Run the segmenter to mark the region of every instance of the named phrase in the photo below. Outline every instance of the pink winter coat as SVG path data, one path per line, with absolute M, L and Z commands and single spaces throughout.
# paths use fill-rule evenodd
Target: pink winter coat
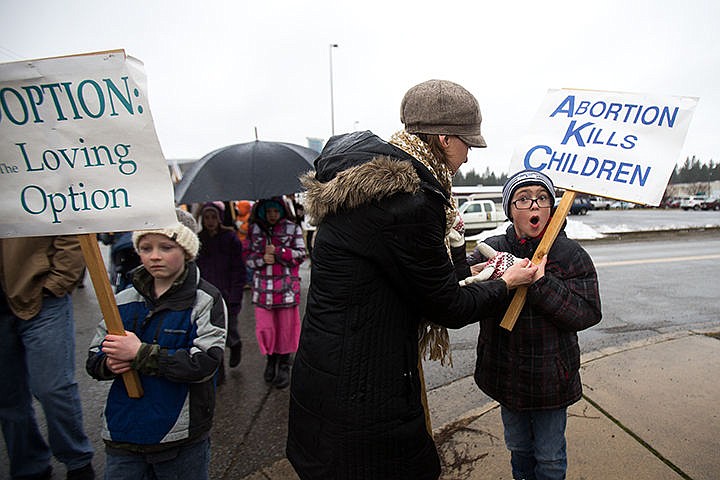
M 305 245 L 301 228 L 295 223 L 285 218 L 281 218 L 274 226 L 268 226 L 269 232 L 264 231 L 257 222 L 252 224 L 250 232 L 250 249 L 246 264 L 253 269 L 252 301 L 256 306 L 268 309 L 292 307 L 299 304 L 300 298 L 300 288 L 299 265 L 304 261 L 306 254 Z M 275 264 L 266 264 L 263 259 L 265 246 L 269 242 L 276 246 Z

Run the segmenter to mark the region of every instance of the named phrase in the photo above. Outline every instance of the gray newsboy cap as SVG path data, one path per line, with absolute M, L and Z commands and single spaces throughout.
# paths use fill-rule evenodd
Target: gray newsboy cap
M 481 123 L 482 119 L 478 102 L 472 94 L 460 85 L 446 80 L 428 80 L 409 89 L 401 102 L 401 121 L 409 133 L 420 133 L 442 135 L 454 135 L 458 137 L 471 147 L 486 147 L 486 143 L 481 134 Z

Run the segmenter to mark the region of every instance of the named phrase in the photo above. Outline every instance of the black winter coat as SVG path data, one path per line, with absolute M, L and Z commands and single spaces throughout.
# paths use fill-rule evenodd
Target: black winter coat
M 313 252 L 311 278 L 301 336 L 292 376 L 287 456 L 302 479 L 436 479 L 441 471 L 435 446 L 426 429 L 418 373 L 418 329 L 423 317 L 456 329 L 476 320 L 485 307 L 509 298 L 505 283 L 499 280 L 461 289 L 444 243 L 446 194 L 430 172 L 417 160 L 367 131 L 332 138 L 316 162 L 316 172 L 306 177 L 306 211 L 318 224 Z
M 507 408 L 517 411 L 554 409 L 568 406 L 581 398 L 582 389 L 579 371 L 580 359 L 577 332 L 597 324 L 601 319 L 601 307 L 596 270 L 587 252 L 575 241 L 568 238 L 562 230 L 548 253 L 545 276 L 529 287 L 526 302 L 511 332 L 499 326 L 510 301 L 501 302 L 487 310 L 480 321 L 475 380 L 480 389 Z M 511 224 L 505 235 L 490 237 L 484 241 L 496 250 L 509 252 L 519 258 L 532 258 L 540 240 L 519 240 Z

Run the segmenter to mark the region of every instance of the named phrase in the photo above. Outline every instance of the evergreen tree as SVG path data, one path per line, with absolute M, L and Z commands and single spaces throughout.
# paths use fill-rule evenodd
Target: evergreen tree
M 670 178 L 669 184 L 685 183 L 708 182 L 720 180 L 720 164 L 714 163 L 712 158 L 707 165 L 694 156 L 686 158 L 684 162 L 680 168 L 676 165 Z

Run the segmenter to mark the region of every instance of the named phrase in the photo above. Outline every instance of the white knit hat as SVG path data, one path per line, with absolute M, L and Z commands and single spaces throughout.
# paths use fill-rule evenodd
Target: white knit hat
M 158 234 L 163 235 L 178 243 L 192 259 L 195 259 L 198 253 L 200 245 L 199 239 L 196 233 L 197 229 L 197 224 L 191 214 L 181 209 L 176 209 L 176 215 L 178 222 L 176 225 L 156 230 L 143 230 L 133 232 L 132 238 L 134 248 L 139 254 L 138 247 L 138 243 L 143 236 L 150 234 Z

